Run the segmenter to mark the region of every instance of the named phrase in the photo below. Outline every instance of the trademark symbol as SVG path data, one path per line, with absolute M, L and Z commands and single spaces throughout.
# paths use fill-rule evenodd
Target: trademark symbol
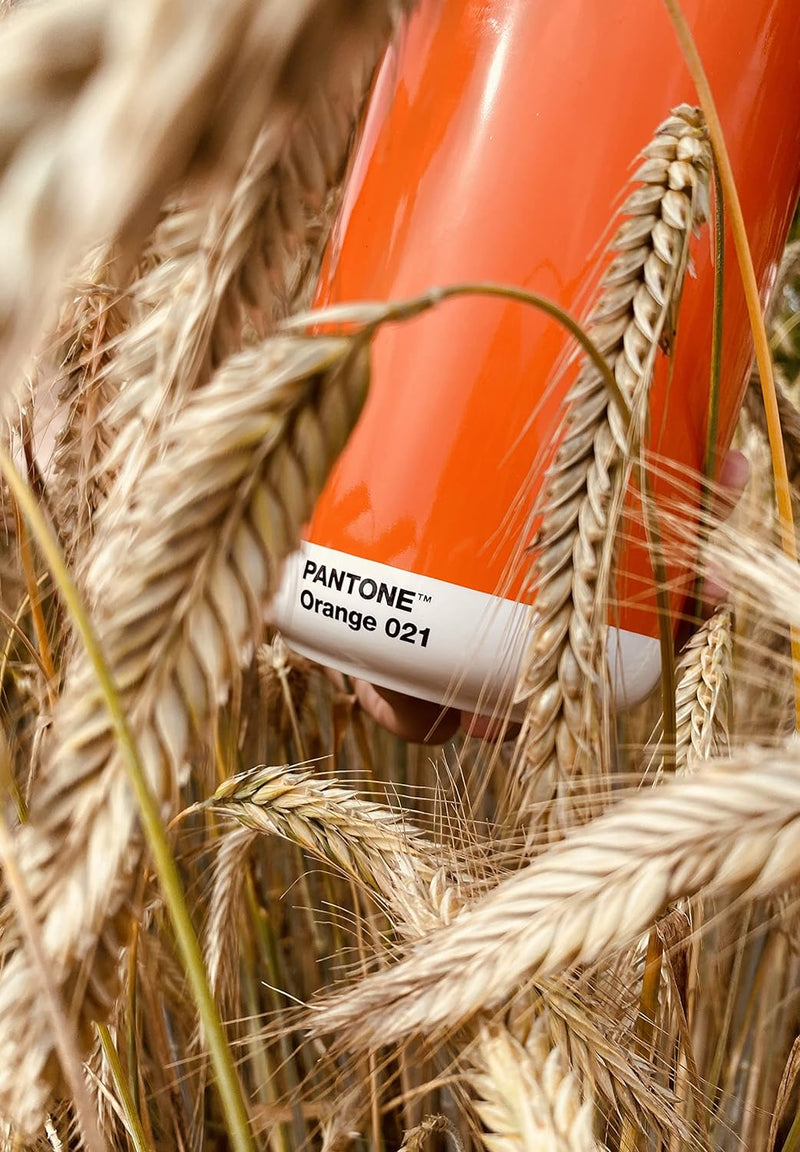
M 431 603 L 432 599 L 432 596 L 428 594 L 422 592 L 418 592 L 417 596 L 419 600 L 424 603 Z

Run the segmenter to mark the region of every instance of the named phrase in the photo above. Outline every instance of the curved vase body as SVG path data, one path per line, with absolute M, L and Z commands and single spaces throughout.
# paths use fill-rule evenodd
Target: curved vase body
M 585 314 L 604 263 L 609 230 L 640 153 L 673 106 L 697 99 L 661 0 L 423 0 L 379 68 L 326 254 L 316 304 L 405 298 L 437 285 L 481 279 L 517 285 L 550 297 L 575 316 Z M 471 710 L 488 710 L 506 701 L 521 659 L 526 608 L 523 590 L 536 494 L 555 441 L 560 404 L 576 370 L 563 367 L 572 346 L 557 322 L 522 304 L 472 297 L 451 301 L 409 322 L 384 326 L 374 343 L 373 382 L 364 412 L 318 503 L 303 550 L 290 561 L 273 616 L 292 646 L 313 658 L 391 688 Z M 800 177 L 800 26 L 792 0 L 684 0 L 719 109 L 740 193 L 760 287 L 767 293 L 788 231 Z M 680 480 L 657 482 L 661 506 L 678 496 L 691 507 L 704 457 L 708 404 L 713 286 L 713 242 L 708 227 L 691 245 L 695 274 L 685 285 L 674 357 L 659 356 L 651 399 L 649 447 Z M 650 691 L 660 671 L 651 572 L 641 526 L 633 515 L 625 531 L 635 539 L 620 551 L 609 646 L 619 692 L 630 702 Z M 748 320 L 732 245 L 728 237 L 719 449 L 729 445 L 753 355 Z M 672 570 L 676 616 L 686 599 L 686 572 Z

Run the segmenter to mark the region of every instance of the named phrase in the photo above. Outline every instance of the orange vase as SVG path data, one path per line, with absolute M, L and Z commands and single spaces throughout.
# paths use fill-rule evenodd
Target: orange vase
M 509 283 L 550 297 L 574 315 L 584 314 L 601 267 L 610 224 L 638 154 L 673 106 L 697 98 L 661 0 L 422 0 L 379 68 L 326 254 L 316 303 L 401 299 L 435 286 L 473 279 Z M 452 300 L 408 323 L 384 327 L 374 342 L 373 382 L 365 410 L 318 503 L 303 549 L 290 560 L 272 616 L 295 649 L 319 661 L 396 690 L 470 710 L 490 710 L 507 702 L 524 649 L 524 587 L 531 512 L 556 432 L 560 402 L 575 373 L 555 373 L 571 346 L 560 325 L 529 307 L 490 298 Z M 741 199 L 760 288 L 767 294 L 786 237 L 800 182 L 800 27 L 793 0 L 683 0 L 717 101 Z M 691 246 L 695 273 L 684 288 L 675 355 L 656 367 L 650 410 L 650 449 L 684 479 L 703 469 L 708 408 L 713 287 L 713 246 L 707 229 Z M 634 522 L 620 556 L 611 646 L 620 658 L 616 689 L 630 702 L 650 691 L 659 674 L 659 656 L 650 567 L 642 531 Z M 729 236 L 724 298 L 724 338 L 718 448 L 730 443 L 752 357 L 750 327 Z M 676 618 L 686 597 L 686 572 L 671 571 Z M 670 480 L 658 488 L 662 506 L 670 496 Z

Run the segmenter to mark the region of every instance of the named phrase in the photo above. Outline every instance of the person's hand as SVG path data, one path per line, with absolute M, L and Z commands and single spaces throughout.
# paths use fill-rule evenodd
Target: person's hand
M 474 715 L 376 686 L 362 680 L 354 680 L 354 686 L 357 699 L 363 710 L 388 731 L 403 740 L 418 743 L 442 743 L 452 738 L 461 726 L 467 734 L 490 739 L 510 739 L 518 733 L 519 725 L 506 723 L 500 718 Z M 730 451 L 723 462 L 715 495 L 714 514 L 723 518 L 729 515 L 740 498 L 749 477 L 750 468 L 748 459 L 739 451 Z M 720 578 L 712 576 L 705 581 L 703 599 L 709 613 L 726 593 Z

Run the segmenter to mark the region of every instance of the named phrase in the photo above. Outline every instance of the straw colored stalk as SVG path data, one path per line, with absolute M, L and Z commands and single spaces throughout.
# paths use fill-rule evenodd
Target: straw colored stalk
M 728 761 L 624 801 L 607 814 L 578 829 L 463 912 L 450 928 L 439 930 L 413 948 L 401 962 L 320 1003 L 311 1019 L 315 1033 L 335 1033 L 343 1045 L 391 1044 L 412 1033 L 432 1033 L 462 1024 L 480 1011 L 494 1007 L 527 980 L 544 978 L 575 964 L 590 964 L 644 932 L 671 902 L 702 892 L 709 896 L 744 893 L 757 898 L 781 889 L 800 872 L 796 843 L 800 827 L 800 789 L 797 752 L 786 750 L 772 759 L 754 749 L 745 764 Z
M 595 1152 L 600 1148 L 594 1134 L 594 1109 L 591 1097 L 586 1094 L 579 1075 L 572 1069 L 562 1049 L 552 1043 L 546 1016 L 540 1014 L 526 1033 L 517 1034 L 502 1024 L 487 1024 L 482 1029 L 472 1054 L 473 1066 L 467 1078 L 475 1093 L 474 1106 L 484 1126 L 481 1139 L 488 1152 Z
M 703 761 L 727 755 L 730 751 L 729 714 L 733 647 L 730 610 L 721 607 L 694 634 L 681 655 L 677 670 L 676 706 L 677 726 L 676 767 L 677 772 L 691 772 Z
M 335 779 L 317 779 L 311 771 L 282 766 L 261 768 L 224 781 L 209 801 L 214 810 L 259 833 L 277 835 L 295 843 L 317 857 L 326 860 L 382 898 L 393 924 L 412 939 L 451 921 L 458 913 L 462 903 L 457 880 L 442 861 L 443 849 L 430 843 L 403 813 L 358 796 L 354 791 L 342 787 Z
M 632 447 L 620 412 L 616 408 L 596 367 L 585 361 L 568 394 L 560 444 L 548 473 L 541 503 L 543 513 L 531 579 L 535 600 L 528 648 L 517 696 L 528 705 L 516 759 L 514 808 L 523 820 L 548 822 L 550 835 L 558 838 L 569 824 L 585 819 L 593 811 L 584 780 L 601 775 L 597 688 L 605 679 L 603 572 L 609 569 L 615 534 L 612 518 L 619 506 L 625 467 Z M 707 217 L 711 154 L 700 112 L 683 104 L 659 127 L 634 178 L 638 184 L 622 206 L 623 223 L 609 246 L 614 255 L 600 282 L 599 295 L 587 321 L 588 332 L 610 365 L 621 393 L 633 411 L 641 416 L 662 331 L 680 296 L 690 235 Z
M 229 187 L 262 129 L 284 131 L 296 107 L 307 99 L 318 78 L 333 69 L 349 72 L 363 35 L 372 40 L 386 22 L 388 0 L 363 0 L 351 5 L 338 0 L 229 0 L 185 6 L 162 0 L 120 5 L 108 0 L 93 0 L 89 5 L 67 3 L 25 7 L 4 19 L 0 39 L 0 234 L 5 239 L 0 274 L 0 339 L 19 338 L 7 353 L 25 348 L 54 303 L 68 269 L 95 243 L 117 241 L 122 255 L 132 257 L 154 225 L 166 196 L 183 178 L 214 172 L 214 185 Z
M 317 495 L 360 410 L 368 378 L 368 347 L 348 339 L 274 338 L 227 361 L 208 386 L 197 391 L 155 451 L 127 513 L 111 534 L 96 537 L 87 577 L 87 594 L 96 606 L 95 625 L 134 733 L 150 784 L 166 816 L 178 810 L 179 770 L 185 763 L 193 727 L 202 736 L 261 633 L 266 605 L 277 586 L 282 558 L 294 548 Z M 89 1043 L 91 1020 L 107 1020 L 115 1001 L 120 957 L 135 910 L 132 903 L 143 854 L 143 841 L 129 784 L 117 750 L 112 725 L 90 663 L 80 655 L 72 662 L 31 808 L 31 823 L 20 830 L 18 850 L 39 917 L 55 980 L 75 1012 L 84 1042 Z M 34 979 L 18 946 L 0 973 L 0 1108 L 27 1129 L 39 1123 L 53 1085 L 52 1045 Z

